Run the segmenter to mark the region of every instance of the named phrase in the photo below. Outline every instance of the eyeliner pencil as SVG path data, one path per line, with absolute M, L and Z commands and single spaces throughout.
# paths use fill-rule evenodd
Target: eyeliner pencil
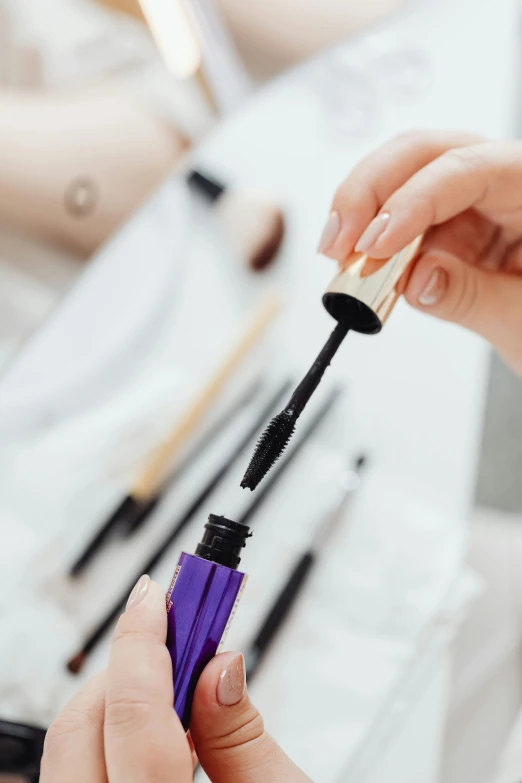
M 142 525 L 161 499 L 166 489 L 170 490 L 173 486 L 205 450 L 212 441 L 216 439 L 241 410 L 253 400 L 260 388 L 260 379 L 258 378 L 248 386 L 243 395 L 229 406 L 204 435 L 187 454 L 183 461 L 178 465 L 162 489 L 139 507 L 139 513 L 132 515 L 129 509 L 124 508 L 129 502 L 128 496 L 123 502 L 99 529 L 69 569 L 69 575 L 73 577 L 79 576 L 103 547 L 106 542 L 115 535 L 127 537 L 133 533 Z
M 265 656 L 304 588 L 311 573 L 326 542 L 343 519 L 347 502 L 360 487 L 360 471 L 365 462 L 365 457 L 360 457 L 357 461 L 355 468 L 341 478 L 343 491 L 340 499 L 331 510 L 326 513 L 316 531 L 313 540 L 307 549 L 297 557 L 288 577 L 263 620 L 254 638 L 245 654 L 246 676 L 248 682 L 255 676 Z
M 124 608 L 129 595 L 135 584 L 142 574 L 151 572 L 158 564 L 168 549 L 176 540 L 203 504 L 230 470 L 235 462 L 258 432 L 278 402 L 287 392 L 290 387 L 290 382 L 286 381 L 271 397 L 252 425 L 242 437 L 222 464 L 205 484 L 162 541 L 127 587 L 93 631 L 89 634 L 82 647 L 67 663 L 67 669 L 74 674 L 79 673 L 83 666 L 89 654 L 99 643 Z

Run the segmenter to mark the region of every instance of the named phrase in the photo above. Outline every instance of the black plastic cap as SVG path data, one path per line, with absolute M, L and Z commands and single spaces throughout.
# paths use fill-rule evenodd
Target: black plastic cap
M 248 526 L 235 522 L 224 517 L 211 514 L 205 526 L 205 532 L 201 541 L 197 546 L 195 554 L 200 557 L 210 561 L 236 570 L 240 562 L 241 549 L 245 547 L 247 538 L 251 536 Z

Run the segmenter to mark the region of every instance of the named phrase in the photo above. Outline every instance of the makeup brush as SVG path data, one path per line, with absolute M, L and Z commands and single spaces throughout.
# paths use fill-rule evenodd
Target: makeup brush
M 279 458 L 288 444 L 294 432 L 297 420 L 320 382 L 326 370 L 349 330 L 349 321 L 342 319 L 338 323 L 308 372 L 292 395 L 286 407 L 272 419 L 260 437 L 246 472 L 241 482 L 241 487 L 254 490 Z
M 78 577 L 100 551 L 108 540 L 117 535 L 128 537 L 138 530 L 142 526 L 161 499 L 166 490 L 170 490 L 173 486 L 197 459 L 231 422 L 240 411 L 253 400 L 260 388 L 260 379 L 257 378 L 238 399 L 234 399 L 232 403 L 215 422 L 187 454 L 182 462 L 178 465 L 173 473 L 165 482 L 161 490 L 147 502 L 142 505 L 131 502 L 129 497 L 125 498 L 115 511 L 99 529 L 70 568 L 69 573 L 70 577 Z
M 251 269 L 258 271 L 265 269 L 274 259 L 282 243 L 285 229 L 283 211 L 262 196 L 247 190 L 230 188 L 198 170 L 194 170 L 189 173 L 187 180 L 190 186 L 215 206 L 216 213 L 222 225 L 229 242 L 239 257 L 244 260 Z
M 218 115 L 240 105 L 251 92 L 250 80 L 225 25 L 221 21 L 216 3 L 191 3 L 189 8 L 178 0 L 159 2 L 155 0 L 138 0 L 142 16 L 146 22 L 167 68 L 179 79 L 195 78 L 211 107 Z M 257 194 L 231 189 L 196 170 L 188 174 L 188 183 L 215 206 L 216 212 L 231 245 L 239 256 L 254 270 L 258 271 L 268 266 L 275 257 L 284 236 L 284 222 L 282 210 Z M 121 4 L 123 0 L 110 0 Z
M 253 679 L 276 636 L 302 592 L 323 548 L 344 518 L 345 506 L 360 486 L 360 474 L 366 461 L 365 456 L 360 456 L 351 470 L 347 471 L 340 477 L 341 495 L 333 507 L 324 516 L 316 530 L 312 541 L 305 551 L 297 557 L 285 582 L 260 625 L 259 629 L 245 654 L 246 672 L 247 682 Z
M 199 424 L 239 365 L 259 340 L 280 309 L 280 297 L 274 292 L 270 292 L 260 302 L 240 339 L 228 354 L 213 376 L 176 424 L 173 431 L 149 458 L 127 495 L 102 526 L 100 533 L 102 542 L 114 528 L 120 527 L 124 530 L 134 530 L 150 514 L 157 502 L 169 465 Z M 95 536 L 88 548 L 73 566 L 70 574 L 77 577 L 80 573 L 93 554 L 101 545 Z
M 142 574 L 151 572 L 157 565 L 168 549 L 176 540 L 206 500 L 217 487 L 250 442 L 280 399 L 287 393 L 290 383 L 286 381 L 270 399 L 256 419 L 229 454 L 223 463 L 203 486 L 194 499 L 141 568 L 130 584 L 110 609 L 102 620 L 90 634 L 79 651 L 67 662 L 67 669 L 74 674 L 79 673 L 83 667 L 89 654 L 99 643 L 124 608 L 128 597 L 134 585 Z

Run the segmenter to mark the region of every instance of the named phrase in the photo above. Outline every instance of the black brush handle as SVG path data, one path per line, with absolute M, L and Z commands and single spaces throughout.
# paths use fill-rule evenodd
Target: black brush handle
M 135 499 L 131 494 L 124 498 L 111 515 L 92 538 L 83 551 L 69 569 L 69 575 L 73 577 L 79 577 L 91 561 L 109 539 L 115 536 L 127 534 L 129 529 L 136 529 L 157 504 L 159 498 L 155 497 L 142 501 Z
M 73 671 L 71 667 L 71 661 L 79 658 L 83 658 L 95 648 L 124 608 L 129 595 L 135 584 L 142 574 L 149 573 L 156 567 L 168 549 L 175 541 L 191 520 L 194 515 L 231 469 L 234 463 L 255 436 L 259 429 L 281 399 L 288 391 L 290 384 L 287 380 L 270 399 L 255 421 L 230 454 L 227 454 L 225 461 L 212 476 L 149 558 L 142 566 L 120 597 L 84 642 L 81 651 L 68 662 L 68 669 L 74 673 L 79 673 L 79 668 Z
M 349 323 L 345 320 L 340 320 L 336 326 L 315 360 L 307 374 L 295 390 L 285 410 L 291 411 L 295 413 L 296 418 L 300 415 L 310 398 L 318 386 L 326 370 L 346 336 L 349 330 Z
M 307 578 L 316 560 L 314 552 L 310 551 L 303 554 L 297 561 L 289 577 L 279 593 L 262 624 L 246 655 L 246 670 L 247 682 L 255 675 L 262 660 L 287 617 L 306 583 Z

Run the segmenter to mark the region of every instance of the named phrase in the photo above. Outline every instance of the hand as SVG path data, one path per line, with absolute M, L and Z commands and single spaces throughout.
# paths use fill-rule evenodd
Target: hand
M 187 738 L 173 708 L 173 685 L 171 660 L 165 645 L 167 625 L 164 591 L 155 583 L 143 576 L 131 597 L 126 612 L 120 619 L 115 633 L 107 672 L 97 676 L 83 687 L 50 727 L 46 738 L 40 783 L 146 783 L 189 783 L 193 778 L 193 759 Z M 194 698 L 191 726 L 192 739 L 201 764 L 214 783 L 269 783 L 278 779 L 290 783 L 311 783 L 308 777 L 295 766 L 264 729 L 262 718 L 250 701 L 245 686 L 243 657 L 236 653 L 224 653 L 211 661 L 202 674 Z
M 421 251 L 404 291 L 407 302 L 422 311 L 471 329 L 488 339 L 515 371 L 522 374 L 522 144 L 518 142 L 491 142 L 472 135 L 459 133 L 419 132 L 400 136 L 385 145 L 358 164 L 336 193 L 331 214 L 320 244 L 320 251 L 343 263 L 354 250 L 365 252 L 377 259 L 387 258 L 400 250 L 422 232 L 427 232 Z

